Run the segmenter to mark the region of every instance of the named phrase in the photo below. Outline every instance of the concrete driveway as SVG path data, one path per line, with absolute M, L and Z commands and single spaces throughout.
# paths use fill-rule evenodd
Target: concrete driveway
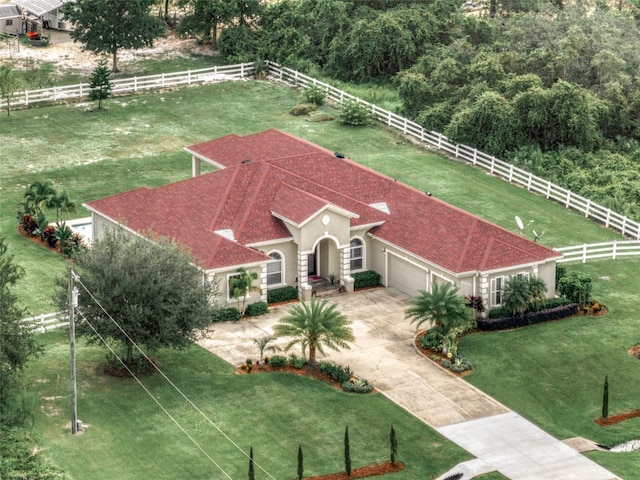
M 447 473 L 465 472 L 464 480 L 495 469 L 511 479 L 556 479 L 611 480 L 617 477 L 561 442 L 555 439 L 476 388 L 425 358 L 418 352 L 414 345 L 415 329 L 404 316 L 404 311 L 409 305 L 409 298 L 393 289 L 380 288 L 347 295 L 334 296 L 329 300 L 339 305 L 337 309 L 351 320 L 355 341 L 351 348 L 338 351 L 327 351 L 326 357 L 319 355 L 317 360 L 328 360 L 344 366 L 348 365 L 357 375 L 371 381 L 380 392 L 449 439 L 479 458 Z M 248 358 L 258 359 L 258 350 L 252 340 L 272 333 L 273 325 L 291 306 L 271 307 L 268 314 L 260 317 L 216 325 L 210 337 L 199 342 L 203 347 L 237 367 Z

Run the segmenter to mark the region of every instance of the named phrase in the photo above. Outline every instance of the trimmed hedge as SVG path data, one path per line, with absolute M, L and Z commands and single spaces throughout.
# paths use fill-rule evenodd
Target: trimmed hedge
M 268 289 L 267 296 L 267 303 L 277 303 L 289 301 L 298 299 L 298 292 L 296 288 L 291 286 L 287 286 L 285 287 L 269 290 Z
M 372 270 L 367 270 L 367 271 L 355 273 L 351 275 L 354 280 L 354 289 L 364 288 L 371 287 L 375 287 L 380 285 L 380 275 L 376 272 Z
M 214 322 L 234 321 L 238 321 L 242 316 L 238 309 L 234 307 L 230 307 L 226 308 L 222 308 L 216 311 L 214 318 Z
M 286 366 L 287 364 L 287 359 L 285 356 L 279 355 L 275 355 L 271 357 L 269 361 L 269 365 L 273 368 L 282 368 Z
M 250 316 L 259 316 L 268 313 L 268 304 L 263 301 L 259 302 L 253 303 L 247 306 L 246 310 L 246 314 Z
M 481 318 L 477 320 L 477 327 L 481 330 L 489 331 L 494 330 L 510 329 L 538 323 L 543 323 L 549 321 L 560 319 L 574 315 L 578 312 L 578 304 L 574 303 L 550 308 L 537 312 L 529 312 L 522 315 L 514 316 L 508 316 L 500 318 Z

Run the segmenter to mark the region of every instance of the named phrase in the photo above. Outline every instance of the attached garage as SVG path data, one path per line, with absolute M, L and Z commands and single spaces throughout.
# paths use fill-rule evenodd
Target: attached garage
M 416 296 L 419 290 L 427 290 L 428 272 L 424 269 L 417 266 L 401 257 L 388 252 L 387 259 L 387 269 L 388 286 L 396 289 L 410 296 Z

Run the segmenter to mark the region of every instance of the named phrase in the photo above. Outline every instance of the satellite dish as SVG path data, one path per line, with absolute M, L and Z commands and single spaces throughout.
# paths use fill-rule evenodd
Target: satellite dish
M 515 221 L 517 225 L 519 230 L 521 231 L 524 229 L 524 225 L 520 217 L 516 215 L 515 217 Z

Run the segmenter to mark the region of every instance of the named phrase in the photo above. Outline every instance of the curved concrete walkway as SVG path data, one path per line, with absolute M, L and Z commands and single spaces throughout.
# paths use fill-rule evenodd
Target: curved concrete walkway
M 467 479 L 479 474 L 497 470 L 508 478 L 522 480 L 544 479 L 611 480 L 619 478 L 540 429 L 468 383 L 424 358 L 414 347 L 415 328 L 404 317 L 404 310 L 409 306 L 409 298 L 393 289 L 381 288 L 330 298 L 351 321 L 356 341 L 350 350 L 330 351 L 324 359 L 348 366 L 358 375 L 372 381 L 380 392 L 452 441 L 479 459 L 466 463 L 447 473 L 463 472 Z M 271 333 L 278 318 L 286 313 L 288 306 L 279 306 L 271 309 L 267 315 L 237 322 L 215 325 L 213 334 L 199 342 L 202 346 L 234 365 L 240 365 L 247 358 L 257 358 L 257 349 L 252 340 Z

